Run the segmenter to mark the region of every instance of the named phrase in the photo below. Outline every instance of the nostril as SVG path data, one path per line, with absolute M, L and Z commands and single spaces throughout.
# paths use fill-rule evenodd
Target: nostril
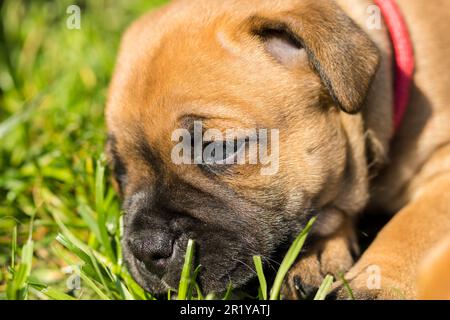
M 133 254 L 137 259 L 144 263 L 147 268 L 150 271 L 159 275 L 164 272 L 172 257 L 174 240 L 170 233 L 166 232 L 158 232 L 153 231 L 149 232 L 145 232 L 128 239 L 127 243 Z

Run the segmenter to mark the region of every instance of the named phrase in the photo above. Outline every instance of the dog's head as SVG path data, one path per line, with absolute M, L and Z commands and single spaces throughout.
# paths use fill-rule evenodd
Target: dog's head
M 236 288 L 246 283 L 255 275 L 251 269 L 253 254 L 269 258 L 282 246 L 291 241 L 314 213 L 326 218 L 328 212 L 340 211 L 350 214 L 360 210 L 367 198 L 367 174 L 362 123 L 359 115 L 378 64 L 377 50 L 366 34 L 331 1 L 317 0 L 275 1 L 222 1 L 200 0 L 196 1 L 178 1 L 138 20 L 125 35 L 110 92 L 106 114 L 109 133 L 108 152 L 117 186 L 124 199 L 125 223 L 123 252 L 131 273 L 138 282 L 151 292 L 160 293 L 177 286 L 188 239 L 195 239 L 198 246 L 196 263 L 202 265 L 199 281 L 205 292 L 224 290 L 230 280 Z M 173 157 L 178 138 L 174 139 L 174 132 L 180 131 L 195 134 L 195 124 L 202 123 L 201 135 L 209 128 L 220 134 L 231 128 L 276 130 L 278 135 L 270 135 L 267 154 L 276 154 L 276 166 L 270 175 L 261 173 L 269 164 L 260 162 L 240 164 L 207 163 L 187 164 L 174 161 Z M 215 136 L 213 145 L 225 148 L 229 140 Z M 316 227 L 316 232 L 325 227 L 325 218 Z M 201 152 L 210 145 L 204 136 Z

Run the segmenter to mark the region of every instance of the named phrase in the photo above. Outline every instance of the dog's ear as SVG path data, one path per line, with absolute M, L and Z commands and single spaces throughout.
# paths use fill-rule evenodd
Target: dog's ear
M 312 1 L 300 1 L 296 8 L 286 11 L 252 16 L 247 22 L 250 24 L 250 31 L 261 38 L 265 45 L 266 50 L 279 62 L 290 68 L 295 68 L 296 62 L 306 55 L 310 64 L 320 77 L 332 97 L 342 110 L 351 114 L 360 112 L 379 64 L 379 52 L 375 45 L 364 31 L 360 28 L 335 4 L 331 1 L 316 0 Z

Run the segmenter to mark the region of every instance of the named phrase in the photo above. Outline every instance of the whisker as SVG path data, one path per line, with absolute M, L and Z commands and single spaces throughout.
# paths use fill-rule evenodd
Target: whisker
M 257 275 L 257 272 L 247 264 L 244 262 L 238 259 L 234 258 L 231 259 L 242 264 L 248 268 L 250 270 L 256 275 Z

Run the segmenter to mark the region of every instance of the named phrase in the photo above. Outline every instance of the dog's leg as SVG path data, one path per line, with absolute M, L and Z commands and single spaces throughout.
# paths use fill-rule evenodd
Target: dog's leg
M 294 265 L 289 271 L 282 289 L 282 298 L 289 300 L 308 299 L 313 297 L 324 278 L 328 274 L 332 274 L 336 278 L 348 271 L 354 263 L 354 257 L 358 251 L 357 241 L 354 227 L 349 218 L 348 221 L 344 221 L 337 231 L 325 238 L 320 240 L 311 247 Z
M 419 271 L 418 281 L 417 284 L 418 298 L 424 300 L 450 300 L 450 236 L 448 237 L 435 246 L 427 255 L 421 264 Z
M 417 297 L 416 285 L 418 270 L 421 261 L 428 251 L 441 240 L 450 233 L 450 174 L 443 175 L 441 174 L 424 185 L 414 199 L 404 208 L 385 226 L 371 245 L 351 270 L 347 273 L 346 278 L 355 298 L 360 299 L 412 299 Z M 349 297 L 349 291 L 341 284 L 334 290 L 338 298 L 345 299 Z

